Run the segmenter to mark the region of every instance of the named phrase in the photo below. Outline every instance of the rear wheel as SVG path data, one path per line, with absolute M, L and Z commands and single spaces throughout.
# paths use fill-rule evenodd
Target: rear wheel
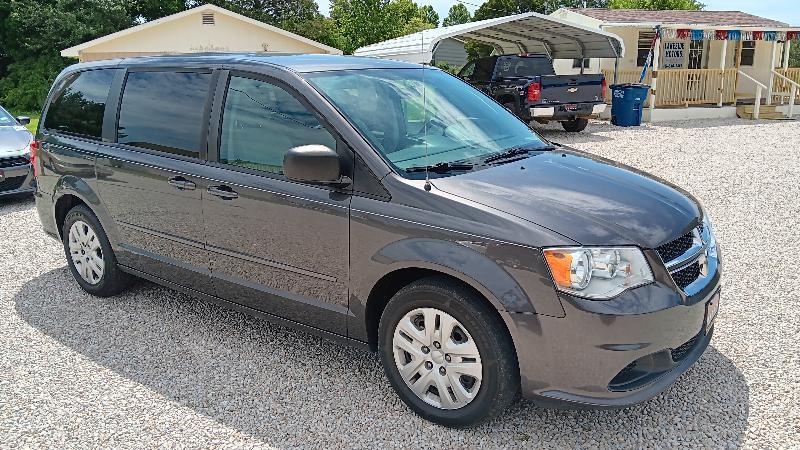
M 562 126 L 566 132 L 578 132 L 582 131 L 587 127 L 588 123 L 588 119 L 582 118 L 575 118 L 568 121 L 561 122 Z
M 452 428 L 474 426 L 500 414 L 513 402 L 519 386 L 519 377 L 513 345 L 507 331 L 496 314 L 482 299 L 465 287 L 444 278 L 432 277 L 414 282 L 397 293 L 388 304 L 381 319 L 379 333 L 381 357 L 388 378 L 402 400 L 413 410 L 424 418 Z
M 128 287 L 131 281 L 131 276 L 123 272 L 119 268 L 113 251 L 106 235 L 98 220 L 89 208 L 83 205 L 78 205 L 67 213 L 62 230 L 64 248 L 70 270 L 78 283 L 83 289 L 91 294 L 103 297 L 115 295 Z

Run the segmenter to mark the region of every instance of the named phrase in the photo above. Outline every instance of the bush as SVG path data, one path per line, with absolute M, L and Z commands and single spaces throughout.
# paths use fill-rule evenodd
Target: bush
M 0 103 L 8 109 L 13 109 L 19 111 L 37 111 L 41 110 L 50 87 L 54 79 L 63 68 L 70 64 L 70 60 L 51 54 L 22 59 L 9 65 L 7 76 L 0 80 Z

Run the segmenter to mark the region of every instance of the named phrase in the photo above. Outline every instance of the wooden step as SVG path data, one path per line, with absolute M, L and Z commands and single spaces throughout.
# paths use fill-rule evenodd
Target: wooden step
M 776 112 L 776 105 L 761 105 L 760 110 L 760 114 L 768 113 L 772 113 Z M 745 113 L 752 114 L 754 110 L 755 106 L 753 105 L 739 105 L 737 108 L 737 111 L 740 107 Z
M 759 115 L 759 119 L 770 120 L 792 120 L 782 113 L 778 112 L 769 112 L 765 113 L 760 111 Z M 745 119 L 753 119 L 753 112 L 742 112 L 737 109 L 737 117 Z

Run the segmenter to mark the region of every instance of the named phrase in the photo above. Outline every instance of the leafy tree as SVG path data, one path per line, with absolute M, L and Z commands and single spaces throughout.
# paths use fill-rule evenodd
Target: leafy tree
M 411 0 L 331 0 L 331 18 L 340 31 L 343 38 L 343 45 L 339 48 L 348 54 L 360 47 L 435 27 L 432 23 L 428 22 L 429 17 L 425 17 L 420 8 Z
M 471 21 L 472 17 L 470 13 L 467 9 L 465 5 L 461 3 L 456 3 L 455 5 L 451 6 L 446 17 L 443 22 L 443 26 L 448 26 L 467 23 Z
M 434 27 L 438 27 L 440 18 L 438 14 L 431 5 L 424 5 L 419 7 L 419 15 L 425 22 L 430 24 Z
M 608 7 L 616 9 L 636 9 L 659 10 L 699 10 L 704 9 L 705 5 L 696 0 L 610 0 Z
M 196 6 L 201 4 L 210 3 L 260 21 L 277 26 L 287 22 L 297 23 L 315 19 L 320 16 L 317 4 L 312 0 L 191 0 L 190 6 Z
M 789 67 L 800 67 L 800 41 L 795 40 L 790 44 L 789 63 Z

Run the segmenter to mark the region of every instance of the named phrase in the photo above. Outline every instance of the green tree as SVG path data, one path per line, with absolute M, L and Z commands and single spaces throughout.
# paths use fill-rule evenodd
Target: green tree
M 432 23 L 428 22 L 429 18 L 424 18 L 418 5 L 409 0 L 331 0 L 331 18 L 342 35 L 343 45 L 339 48 L 349 54 L 360 47 L 435 27 Z
M 455 5 L 451 6 L 446 17 L 443 22 L 443 26 L 448 26 L 467 23 L 471 21 L 472 17 L 470 13 L 467 9 L 465 5 L 461 3 L 456 3 Z
M 419 7 L 419 15 L 425 22 L 430 24 L 434 27 L 438 27 L 440 18 L 438 14 L 431 5 L 424 5 Z
M 615 9 L 636 9 L 659 10 L 699 10 L 704 9 L 705 5 L 696 0 L 610 0 L 608 6 Z
M 789 67 L 800 67 L 800 41 L 795 40 L 791 43 L 789 57 Z

